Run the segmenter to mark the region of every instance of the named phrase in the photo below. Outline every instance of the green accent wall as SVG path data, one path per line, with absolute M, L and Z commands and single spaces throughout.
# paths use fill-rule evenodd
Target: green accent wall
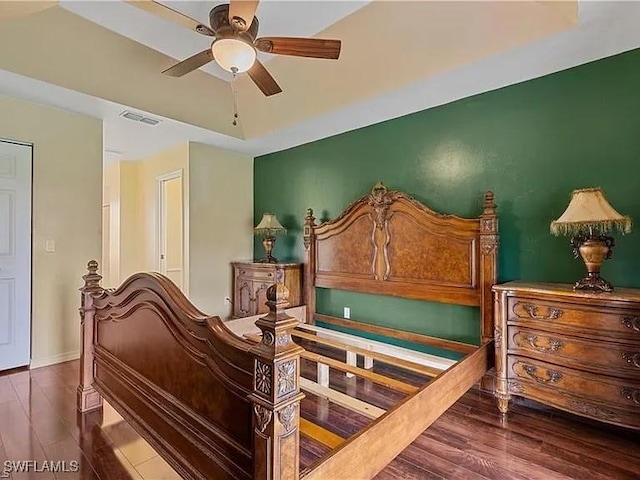
M 584 275 L 583 261 L 573 258 L 567 237 L 550 236 L 549 223 L 563 213 L 573 189 L 601 186 L 612 206 L 640 222 L 640 49 L 550 75 L 293 148 L 256 158 L 254 165 L 254 193 L 255 219 L 259 219 L 264 211 L 273 211 L 290 232 L 276 241 L 275 256 L 284 261 L 303 261 L 301 225 L 307 207 L 313 208 L 318 220 L 334 219 L 348 204 L 369 191 L 379 179 L 389 188 L 405 191 L 436 211 L 464 216 L 479 216 L 484 190 L 494 190 L 500 218 L 499 281 L 514 280 L 572 282 Z M 477 309 L 330 290 L 318 289 L 318 311 L 340 316 L 344 305 L 351 308 L 351 318 L 464 341 L 478 341 Z M 604 264 L 601 274 L 615 286 L 640 287 L 640 233 L 637 228 L 626 236 L 617 234 L 613 257 Z M 256 259 L 264 254 L 260 241 L 255 242 Z

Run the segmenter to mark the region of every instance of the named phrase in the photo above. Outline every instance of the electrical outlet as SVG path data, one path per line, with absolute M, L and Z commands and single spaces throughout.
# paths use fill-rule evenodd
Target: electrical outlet
M 346 319 L 350 319 L 350 307 L 344 307 L 344 312 L 343 317 Z

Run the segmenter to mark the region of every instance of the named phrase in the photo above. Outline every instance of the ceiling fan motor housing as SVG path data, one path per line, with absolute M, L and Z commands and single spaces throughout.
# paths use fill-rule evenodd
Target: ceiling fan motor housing
M 229 21 L 229 4 L 223 4 L 215 7 L 210 11 L 209 18 L 211 27 L 214 32 L 217 39 L 222 38 L 235 38 L 243 40 L 252 45 L 258 33 L 259 26 L 259 22 L 255 15 L 249 28 L 245 30 L 234 28 Z

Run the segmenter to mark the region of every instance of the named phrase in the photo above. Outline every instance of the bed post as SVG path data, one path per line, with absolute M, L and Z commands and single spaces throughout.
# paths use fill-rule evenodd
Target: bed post
M 289 291 L 283 284 L 277 284 L 269 287 L 267 291 L 267 302 L 270 312 L 255 322 L 262 332 L 262 341 L 250 350 L 255 355 L 254 366 L 253 393 L 248 397 L 252 403 L 253 417 L 253 442 L 254 480 L 297 480 L 299 476 L 299 409 L 300 401 L 304 396 L 299 387 L 300 355 L 305 349 L 293 343 L 290 332 L 299 322 L 285 313 L 288 302 Z
M 315 281 L 316 247 L 314 228 L 316 226 L 313 214 L 313 210 L 309 208 L 305 217 L 304 228 L 305 263 L 304 272 L 304 285 L 306 309 L 306 322 L 313 325 L 314 321 L 313 316 L 316 308 Z
M 494 304 L 492 296 L 492 286 L 497 283 L 497 254 L 499 241 L 498 228 L 498 221 L 493 191 L 486 191 L 484 198 L 484 209 L 480 219 L 480 253 L 481 257 L 480 268 L 481 314 L 481 340 L 482 344 L 492 341 L 495 335 L 494 328 Z M 494 375 L 492 371 L 484 376 L 481 383 L 481 388 L 486 391 L 493 392 L 495 388 Z
M 94 363 L 93 348 L 95 331 L 93 299 L 95 295 L 99 295 L 104 291 L 99 282 L 103 277 L 97 273 L 98 267 L 98 262 L 92 259 L 87 266 L 88 273 L 83 276 L 84 286 L 80 289 L 81 293 L 81 305 L 80 309 L 81 327 L 81 340 L 80 373 L 79 384 L 77 390 L 77 409 L 81 412 L 85 412 L 97 409 L 102 407 L 102 398 L 93 386 L 94 378 Z

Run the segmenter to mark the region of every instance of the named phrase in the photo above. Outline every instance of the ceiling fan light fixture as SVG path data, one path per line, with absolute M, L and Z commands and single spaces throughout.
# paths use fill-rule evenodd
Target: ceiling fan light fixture
M 215 60 L 224 70 L 235 73 L 242 73 L 248 71 L 253 65 L 256 59 L 256 51 L 253 46 L 241 40 L 232 38 L 223 38 L 215 41 L 211 47 Z

